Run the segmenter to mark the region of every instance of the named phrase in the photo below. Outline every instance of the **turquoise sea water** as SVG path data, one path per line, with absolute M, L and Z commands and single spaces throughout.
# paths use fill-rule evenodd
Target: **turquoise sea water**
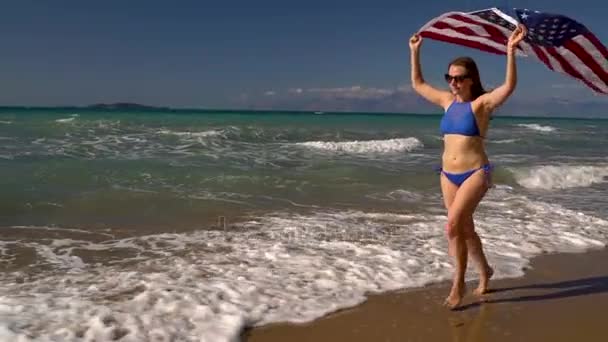
M 156 338 L 194 340 L 197 335 L 216 341 L 233 339 L 244 326 L 283 320 L 304 321 L 363 300 L 366 292 L 410 287 L 448 278 L 451 270 L 442 233 L 445 219 L 435 167 L 439 165 L 442 143 L 438 128 L 440 116 L 381 114 L 177 111 L 129 112 L 74 109 L 3 109 L 0 114 L 0 293 L 0 336 L 78 341 L 93 336 L 118 336 L 127 341 Z M 494 186 L 480 206 L 475 222 L 499 277 L 518 276 L 531 257 L 542 252 L 577 251 L 604 246 L 608 240 L 608 120 L 494 117 L 485 147 L 495 168 Z

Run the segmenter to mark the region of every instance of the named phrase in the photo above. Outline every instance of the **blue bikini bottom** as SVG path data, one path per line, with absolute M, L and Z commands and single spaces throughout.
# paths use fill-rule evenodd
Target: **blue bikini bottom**
M 481 169 L 483 169 L 488 176 L 493 168 L 492 164 L 488 163 L 483 165 L 483 166 L 478 168 L 472 169 L 462 173 L 451 173 L 444 171 L 440 168 L 437 170 L 442 173 L 453 183 L 458 186 L 461 186 L 472 174 Z

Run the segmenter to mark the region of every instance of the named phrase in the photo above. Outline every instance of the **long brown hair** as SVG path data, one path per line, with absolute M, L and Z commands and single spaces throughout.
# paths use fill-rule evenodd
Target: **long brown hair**
M 455 59 L 449 63 L 448 68 L 453 65 L 458 66 L 465 67 L 467 75 L 471 78 L 472 82 L 471 89 L 471 93 L 473 100 L 484 94 L 486 92 L 483 87 L 481 83 L 478 67 L 473 59 L 467 56 L 463 56 Z

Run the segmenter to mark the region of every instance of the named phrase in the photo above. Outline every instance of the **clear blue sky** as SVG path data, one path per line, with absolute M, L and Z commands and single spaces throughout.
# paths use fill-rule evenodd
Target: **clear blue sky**
M 328 104 L 336 94 L 346 94 L 339 101 L 349 101 L 348 90 L 357 101 L 348 109 L 355 109 L 369 96 L 376 100 L 409 83 L 409 36 L 431 18 L 450 10 L 468 11 L 495 6 L 523 7 L 566 14 L 583 22 L 608 46 L 608 25 L 604 25 L 606 3 L 598 0 L 576 1 L 553 0 L 503 1 L 452 0 L 412 1 L 280 1 L 276 0 L 236 1 L 183 0 L 179 1 L 136 0 L 76 1 L 61 0 L 47 1 L 20 0 L 3 3 L 0 19 L 0 38 L 2 42 L 0 105 L 81 105 L 93 103 L 126 101 L 180 107 L 235 108 L 262 106 L 277 108 L 305 106 L 316 97 Z M 520 82 L 515 98 L 522 101 L 544 100 L 548 94 L 574 101 L 605 101 L 606 96 L 598 97 L 572 79 L 555 73 L 533 60 L 519 60 Z M 495 85 L 502 81 L 505 58 L 426 39 L 422 52 L 424 73 L 428 80 L 443 86 L 440 78 L 448 61 L 457 55 L 469 54 L 478 60 L 485 84 Z M 308 95 L 307 103 L 297 96 Z

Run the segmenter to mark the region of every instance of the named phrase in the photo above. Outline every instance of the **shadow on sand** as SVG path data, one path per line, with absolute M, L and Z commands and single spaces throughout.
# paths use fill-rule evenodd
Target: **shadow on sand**
M 519 286 L 496 288 L 490 290 L 488 294 L 494 294 L 511 291 L 524 290 L 541 290 L 554 289 L 558 290 L 549 293 L 525 295 L 512 297 L 493 299 L 489 298 L 481 301 L 461 306 L 454 311 L 461 311 L 477 307 L 483 304 L 519 302 L 547 300 L 588 295 L 593 294 L 608 292 L 608 276 L 602 276 L 600 277 L 594 277 L 551 283 L 544 283 Z

